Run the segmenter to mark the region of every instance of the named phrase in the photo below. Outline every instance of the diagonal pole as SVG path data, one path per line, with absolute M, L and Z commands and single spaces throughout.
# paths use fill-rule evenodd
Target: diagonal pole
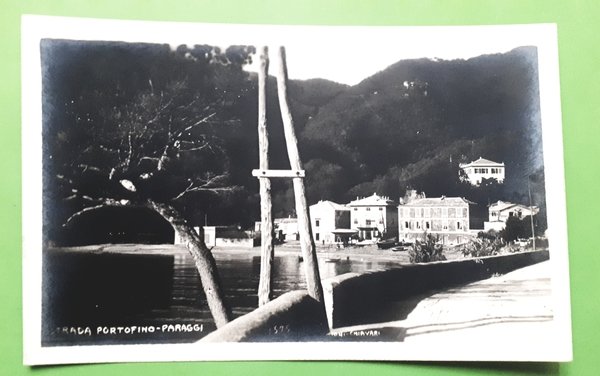
M 261 223 L 261 258 L 260 275 L 258 293 L 259 307 L 271 301 L 272 293 L 271 281 L 272 277 L 272 266 L 274 257 L 273 238 L 272 204 L 271 199 L 271 183 L 269 178 L 262 176 L 259 180 L 260 187 Z M 258 131 L 259 153 L 259 168 L 262 170 L 268 170 L 269 166 L 268 149 L 269 145 L 268 138 L 266 104 L 266 92 L 268 68 L 269 64 L 268 51 L 267 47 L 261 47 L 259 54 L 258 87 Z
M 318 266 L 315 245 L 311 235 L 311 231 L 303 179 L 302 177 L 293 177 L 293 184 L 295 195 L 295 203 L 297 214 L 301 249 L 304 260 L 306 282 L 309 295 L 319 302 L 323 302 L 323 293 Z M 297 139 L 295 134 L 293 120 L 289 105 L 287 90 L 287 83 L 288 79 L 285 55 L 285 49 L 283 46 L 278 49 L 277 57 L 278 63 L 277 81 L 278 95 L 284 130 L 287 150 L 290 161 L 291 169 L 299 171 L 302 170 L 302 166 L 297 146 Z

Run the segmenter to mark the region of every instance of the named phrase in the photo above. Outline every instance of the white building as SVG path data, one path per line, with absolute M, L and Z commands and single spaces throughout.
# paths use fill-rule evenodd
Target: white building
M 499 201 L 489 206 L 489 221 L 484 222 L 484 231 L 494 230 L 499 231 L 506 227 L 506 221 L 511 217 L 515 217 L 521 219 L 528 216 L 535 215 L 539 212 L 539 208 L 535 206 L 530 207 L 524 205 L 507 202 Z
M 252 248 L 255 245 L 252 237 L 249 232 L 240 230 L 240 229 L 234 226 L 203 226 L 204 242 L 208 248 L 216 247 Z M 175 236 L 174 244 L 184 244 L 184 241 L 176 235 Z M 200 227 L 195 225 L 194 229 L 199 235 Z
M 345 242 L 344 233 L 348 238 L 351 234 L 350 229 L 350 208 L 331 201 L 321 201 L 309 207 L 313 239 L 316 244 L 332 244 L 338 242 Z
M 499 183 L 503 183 L 505 176 L 505 166 L 503 162 L 499 163 L 479 157 L 481 158 L 466 164 L 460 164 L 459 166 L 461 170 L 460 175 L 462 180 L 470 182 L 470 184 L 478 186 L 482 183 L 482 179 L 494 179 Z
M 398 214 L 396 208 L 396 203 L 387 197 L 379 196 L 375 193 L 371 196 L 363 198 L 358 198 L 346 205 L 351 209 L 350 215 L 351 221 L 351 228 L 357 230 L 359 238 L 365 240 L 369 240 L 374 242 L 382 238 L 392 238 L 397 236 L 398 227 L 397 226 Z
M 273 231 L 276 238 L 282 241 L 298 240 L 299 238 L 298 220 L 294 217 L 288 217 L 284 218 L 275 218 L 273 221 Z M 254 232 L 261 232 L 262 221 L 255 221 Z
M 421 196 L 398 205 L 398 223 L 399 239 L 407 241 L 411 241 L 422 238 L 425 232 L 429 234 L 438 235 L 444 244 L 458 244 L 463 243 L 473 236 L 469 229 L 470 217 L 470 207 L 473 203 L 461 197 L 449 197 L 425 198 Z

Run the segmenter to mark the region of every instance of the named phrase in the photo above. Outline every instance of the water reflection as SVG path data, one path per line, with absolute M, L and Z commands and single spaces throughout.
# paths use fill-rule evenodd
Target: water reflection
M 174 343 L 195 341 L 214 330 L 215 328 L 202 288 L 196 268 L 190 255 L 185 252 L 157 249 L 156 253 L 174 255 L 174 265 L 170 305 L 134 314 L 125 313 L 106 324 L 115 326 L 130 325 L 144 326 L 181 325 L 195 324 L 203 326 L 201 331 L 129 336 L 110 335 L 106 336 L 75 336 L 57 331 L 44 334 L 43 343 L 50 346 L 61 345 L 125 343 Z M 260 270 L 260 257 L 255 253 L 233 252 L 214 252 L 225 295 L 226 303 L 231 307 L 234 319 L 255 309 L 258 305 L 257 294 Z M 287 292 L 305 288 L 304 273 L 304 263 L 297 254 L 289 253 L 276 256 L 273 263 L 273 278 L 272 282 L 273 294 L 275 298 Z M 338 260 L 319 258 L 318 262 L 320 274 L 323 279 L 350 272 L 362 272 L 386 269 L 400 266 L 396 263 L 343 259 Z M 94 322 L 86 323 L 83 316 L 81 325 L 93 327 L 98 324 Z

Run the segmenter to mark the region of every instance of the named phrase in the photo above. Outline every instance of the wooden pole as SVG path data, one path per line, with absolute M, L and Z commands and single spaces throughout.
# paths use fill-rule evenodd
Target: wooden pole
M 536 246 L 535 233 L 533 215 L 532 198 L 531 194 L 530 181 L 531 177 L 529 175 L 528 180 L 528 189 L 529 201 L 530 217 L 530 221 L 532 237 L 532 246 L 534 251 L 536 250 Z
M 261 263 L 259 284 L 258 291 L 259 307 L 271 301 L 272 293 L 271 283 L 272 275 L 272 266 L 274 257 L 273 238 L 273 228 L 271 194 L 271 184 L 270 179 L 266 177 L 259 178 L 260 190 L 261 214 Z M 269 144 L 268 139 L 266 101 L 267 76 L 269 63 L 267 47 L 261 47 L 259 54 L 258 87 L 258 132 L 259 154 L 259 168 L 263 170 L 268 170 L 269 166 L 268 151 Z
M 323 302 L 323 292 L 319 272 L 315 247 L 312 237 L 303 179 L 302 177 L 293 177 L 293 184 L 295 195 L 295 205 L 297 213 L 301 249 L 304 261 L 307 288 L 309 295 L 319 302 Z M 278 95 L 284 130 L 288 155 L 292 170 L 302 170 L 302 166 L 297 146 L 297 139 L 295 133 L 292 115 L 289 107 L 289 103 L 287 93 L 287 83 L 288 79 L 285 55 L 285 49 L 283 46 L 278 49 L 277 57 L 279 66 L 277 74 L 277 79 Z

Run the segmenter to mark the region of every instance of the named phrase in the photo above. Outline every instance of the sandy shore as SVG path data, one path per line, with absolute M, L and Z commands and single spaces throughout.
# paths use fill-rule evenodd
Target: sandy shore
M 374 245 L 354 246 L 342 248 L 338 248 L 334 245 L 318 245 L 316 248 L 318 258 L 323 259 L 339 260 L 343 259 L 352 260 L 372 260 L 392 262 L 396 262 L 400 264 L 410 264 L 408 253 L 407 251 L 394 252 L 388 249 L 383 250 Z M 54 251 L 75 251 L 95 253 L 115 253 L 160 254 L 186 254 L 187 250 L 184 245 L 162 244 L 102 244 L 100 245 L 94 245 L 70 247 L 53 248 Z M 260 256 L 261 247 L 246 248 L 224 247 L 215 247 L 210 250 L 216 256 L 230 254 L 242 254 Z M 275 246 L 275 255 L 294 255 L 301 256 L 301 249 L 298 241 L 292 241 L 281 244 Z M 455 248 L 445 250 L 445 255 L 448 260 L 460 259 L 464 256 Z

